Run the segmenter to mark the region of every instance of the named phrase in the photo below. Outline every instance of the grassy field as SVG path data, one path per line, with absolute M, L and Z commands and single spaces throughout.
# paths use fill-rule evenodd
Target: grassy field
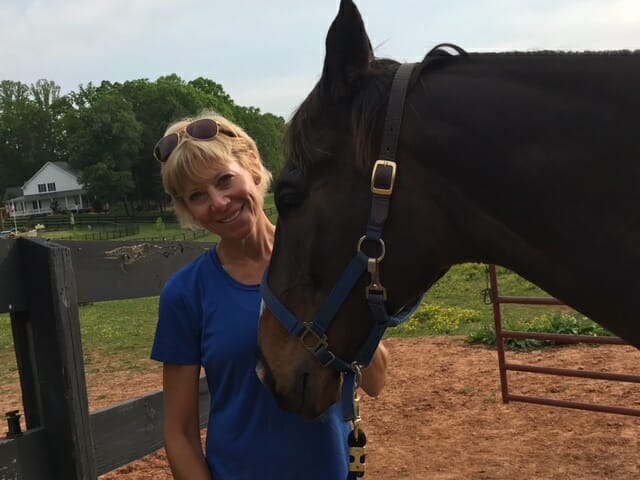
M 488 286 L 485 266 L 478 264 L 467 264 L 454 267 L 432 288 L 416 314 L 404 325 L 388 331 L 387 336 L 458 335 L 467 335 L 470 340 L 491 344 L 493 332 L 493 315 L 491 306 L 484 303 L 483 292 Z M 87 368 L 91 368 L 92 359 L 107 356 L 112 369 L 136 369 L 146 366 L 155 328 L 158 308 L 158 297 L 140 299 L 104 302 L 81 306 L 80 313 L 83 343 Z M 507 305 L 503 309 L 506 326 L 513 329 L 541 331 L 554 331 L 566 333 L 600 334 L 605 333 L 593 323 L 563 307 L 523 306 Z M 8 315 L 0 315 L 0 385 L 7 382 L 16 368 Z M 503 269 L 499 269 L 500 292 L 505 295 L 536 296 L 545 294 L 533 285 L 514 274 Z M 529 343 L 515 344 L 514 347 L 536 346 Z

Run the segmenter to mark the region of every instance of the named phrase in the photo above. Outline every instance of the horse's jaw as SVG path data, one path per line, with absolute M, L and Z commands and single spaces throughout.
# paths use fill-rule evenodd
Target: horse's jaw
M 286 411 L 297 414 L 309 420 L 314 420 L 321 416 L 339 400 L 342 383 L 341 375 L 332 368 L 324 367 L 305 349 L 297 338 L 290 336 L 266 308 L 262 315 L 259 339 L 258 359 L 256 366 L 256 373 L 261 382 L 271 391 L 280 408 Z M 272 325 L 277 325 L 273 331 L 268 328 Z M 269 329 L 268 338 L 265 333 Z

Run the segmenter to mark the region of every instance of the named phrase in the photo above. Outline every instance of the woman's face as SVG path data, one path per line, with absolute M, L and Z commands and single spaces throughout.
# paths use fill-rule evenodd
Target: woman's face
M 223 238 L 239 240 L 243 239 L 255 231 L 256 224 L 262 213 L 263 199 L 250 173 L 234 160 L 229 166 L 217 166 L 212 169 L 208 180 L 186 183 L 182 198 L 194 218 L 202 227 Z

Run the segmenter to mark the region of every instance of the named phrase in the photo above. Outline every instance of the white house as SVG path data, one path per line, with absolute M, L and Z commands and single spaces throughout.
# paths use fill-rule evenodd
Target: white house
M 7 209 L 10 215 L 18 217 L 23 216 L 53 213 L 52 204 L 57 203 L 58 210 L 77 211 L 89 206 L 82 186 L 79 182 L 80 172 L 72 170 L 66 162 L 46 162 L 21 188 L 21 195 L 7 200 Z

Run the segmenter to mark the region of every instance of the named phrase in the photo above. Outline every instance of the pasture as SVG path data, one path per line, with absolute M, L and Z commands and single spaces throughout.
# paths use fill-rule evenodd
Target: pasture
M 640 435 L 640 419 L 515 403 L 501 404 L 496 351 L 483 345 L 471 345 L 465 340 L 493 325 L 491 307 L 483 303 L 482 290 L 487 287 L 484 265 L 468 264 L 455 267 L 435 285 L 417 316 L 401 328 L 390 331 L 386 341 L 391 353 L 388 385 L 379 399 L 364 398 L 363 412 L 370 452 L 367 478 L 409 479 L 511 479 L 517 475 L 538 479 L 568 479 L 639 478 L 637 454 Z M 160 366 L 147 359 L 157 313 L 157 296 L 142 299 L 101 302 L 81 306 L 80 313 L 90 407 L 91 412 L 160 389 L 161 382 Z M 559 379 L 525 374 L 512 376 L 512 386 L 521 392 L 565 398 L 581 397 L 589 401 L 640 407 L 640 389 L 630 384 Z M 636 373 L 640 355 L 634 348 L 578 346 L 561 348 L 528 349 L 508 352 L 517 362 L 596 369 L 605 364 L 615 365 L 615 371 Z M 0 406 L 3 412 L 22 407 L 7 314 L 0 316 Z M 102 480 L 171 479 L 162 450 L 101 477 Z M 511 307 L 504 312 L 513 326 L 536 328 L 566 309 L 557 307 Z M 515 295 L 538 295 L 540 290 L 512 273 L 501 271 L 501 289 Z

